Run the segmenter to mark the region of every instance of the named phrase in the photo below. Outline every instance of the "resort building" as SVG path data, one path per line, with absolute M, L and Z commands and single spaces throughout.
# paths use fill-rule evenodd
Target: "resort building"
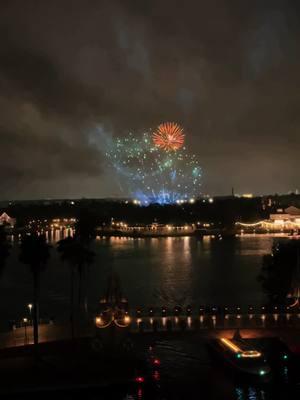
M 9 216 L 7 213 L 3 212 L 0 216 L 0 225 L 11 225 L 9 226 L 14 227 L 16 222 L 16 219 Z
M 249 232 L 249 230 L 259 232 L 259 231 L 284 232 L 288 232 L 299 231 L 300 227 L 300 209 L 293 206 L 291 206 L 285 209 L 278 209 L 276 213 L 270 215 L 268 220 L 264 220 L 253 223 L 247 223 L 237 222 L 236 224 L 241 230 L 241 234 L 244 230 Z
M 295 227 L 300 228 L 300 209 L 296 207 L 292 206 L 290 206 L 284 210 L 280 209 L 278 209 L 276 214 L 270 214 L 270 221 L 272 221 L 275 225 L 284 226 L 288 226 L 291 228 Z

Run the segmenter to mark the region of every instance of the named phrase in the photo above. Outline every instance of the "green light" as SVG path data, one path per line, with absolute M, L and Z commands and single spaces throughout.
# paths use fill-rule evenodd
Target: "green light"
M 241 354 L 239 352 L 237 355 L 237 358 L 241 358 Z
M 265 371 L 264 370 L 260 370 L 259 373 L 262 377 L 265 373 Z
M 284 354 L 283 357 L 284 360 L 287 360 L 288 359 L 288 355 L 286 354 Z

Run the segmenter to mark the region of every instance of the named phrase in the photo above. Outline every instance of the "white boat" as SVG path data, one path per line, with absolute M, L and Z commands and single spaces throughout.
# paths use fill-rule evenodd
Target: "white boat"
M 219 338 L 221 339 L 216 339 L 210 342 L 211 349 L 229 366 L 237 372 L 241 373 L 262 379 L 268 378 L 271 373 L 271 369 L 265 359 L 264 354 L 245 342 L 241 339 L 237 339 Z

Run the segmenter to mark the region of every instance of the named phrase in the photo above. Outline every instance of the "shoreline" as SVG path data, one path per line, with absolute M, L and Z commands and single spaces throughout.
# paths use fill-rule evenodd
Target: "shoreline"
M 170 231 L 169 229 L 147 230 L 137 229 L 133 228 L 124 230 L 116 229 L 96 229 L 96 238 L 120 238 L 124 237 L 133 238 L 159 238 L 194 237 L 201 240 L 205 237 L 211 238 L 224 239 L 240 237 L 284 237 L 292 239 L 300 239 L 300 234 L 291 234 L 290 230 L 283 231 L 281 230 L 271 232 L 266 230 L 244 231 L 243 232 L 235 230 L 219 229 L 191 229 L 190 227 L 186 229 L 183 227 L 181 229 Z M 39 231 L 51 236 L 60 231 L 60 238 L 72 235 L 72 228 L 56 228 L 52 230 L 46 228 Z M 12 238 L 17 238 L 23 234 L 30 233 L 29 229 L 23 228 L 9 230 L 8 233 Z
M 242 237 L 256 237 L 254 236 L 263 237 L 282 237 L 294 239 L 300 239 L 300 236 L 292 236 L 287 233 L 278 232 L 274 233 L 261 232 L 249 233 L 238 233 L 231 235 L 222 235 L 222 233 L 213 233 L 213 232 L 200 235 L 194 232 L 184 233 L 156 233 L 158 234 L 152 233 L 140 233 L 136 234 L 123 232 L 102 232 L 101 235 L 98 231 L 97 237 L 102 238 L 108 238 L 113 237 L 120 238 L 124 237 L 125 238 L 159 238 L 190 237 L 194 237 L 198 239 L 201 239 L 205 237 L 212 238 L 216 238 L 219 234 L 222 238 L 231 239 Z

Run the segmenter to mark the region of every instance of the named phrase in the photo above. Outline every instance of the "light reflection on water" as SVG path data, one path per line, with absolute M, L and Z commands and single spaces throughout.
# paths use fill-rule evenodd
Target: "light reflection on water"
M 114 252 L 114 267 L 122 277 L 123 284 L 127 292 L 132 295 L 129 281 L 133 271 L 136 279 L 135 291 L 138 295 L 133 294 L 132 300 L 135 304 L 137 296 L 149 304 L 160 304 L 166 302 L 172 305 L 178 303 L 202 303 L 253 304 L 262 302 L 262 294 L 256 278 L 260 268 L 262 255 L 269 253 L 272 243 L 272 239 L 268 237 L 242 238 L 231 243 L 219 242 L 212 240 L 202 242 L 190 237 L 183 238 L 157 238 L 138 241 L 136 246 L 136 239 L 132 240 L 122 238 L 99 241 L 104 244 L 103 253 Z M 137 304 L 144 304 L 140 300 Z
M 96 259 L 89 272 L 89 302 L 92 307 L 97 303 L 106 286 L 106 279 L 112 267 L 120 276 L 123 288 L 132 306 L 173 306 L 177 304 L 184 306 L 206 304 L 235 305 L 259 304 L 264 300 L 257 278 L 261 265 L 262 255 L 270 252 L 273 238 L 266 236 L 255 236 L 219 241 L 208 237 L 202 241 L 192 237 L 135 239 L 131 238 L 99 238 L 94 245 Z M 26 267 L 18 262 L 18 243 L 14 243 L 12 253 L 0 283 L 0 304 L 6 304 L 4 312 L 6 318 L 14 318 L 24 312 L 23 305 L 31 301 L 31 293 L 32 285 L 30 273 Z M 67 306 L 63 299 L 67 299 L 69 295 L 69 269 L 61 263 L 57 254 L 53 249 L 51 258 L 42 278 L 42 304 L 48 313 L 58 316 L 63 313 Z M 54 248 L 56 241 L 61 239 L 64 234 L 72 235 L 72 231 L 56 231 L 46 233 Z M 14 298 L 8 295 L 12 290 L 15 294 Z
M 192 400 L 201 398 L 235 400 L 272 400 L 286 398 L 298 398 L 296 397 L 282 397 L 282 394 L 287 394 L 289 390 L 294 391 L 285 384 L 283 378 L 272 383 L 254 382 L 248 377 L 239 377 L 232 371 L 226 368 L 216 360 L 211 358 L 204 341 L 196 337 L 194 338 L 190 337 L 189 340 L 177 339 L 171 339 L 158 341 L 154 346 L 154 350 L 161 361 L 160 379 L 162 391 L 162 398 L 167 399 L 188 399 Z
M 267 399 L 266 395 L 266 391 L 258 387 L 258 388 L 252 386 L 246 387 L 241 387 L 237 386 L 235 389 L 236 396 L 236 400 L 265 400 Z
M 155 238 L 141 239 L 123 238 L 97 239 L 94 247 L 96 254 L 96 262 L 91 268 L 89 276 L 89 295 L 90 305 L 97 304 L 106 284 L 106 278 L 112 267 L 119 273 L 124 290 L 129 299 L 131 305 L 161 305 L 171 306 L 177 304 L 183 305 L 218 304 L 257 304 L 262 302 L 262 293 L 256 278 L 260 268 L 262 256 L 270 251 L 272 244 L 272 238 L 267 236 L 248 237 L 219 241 L 209 238 L 201 241 L 191 237 L 173 238 Z M 192 399 L 188 390 L 198 389 L 200 396 L 202 385 L 213 392 L 211 399 L 221 398 L 221 393 L 228 400 L 272 400 L 268 390 L 254 385 L 240 385 L 228 379 L 223 372 L 212 366 L 204 346 L 189 341 L 175 342 L 170 341 L 158 343 L 159 355 L 162 361 L 162 368 L 157 379 L 162 385 L 174 382 L 185 382 L 186 398 Z M 18 263 L 18 249 L 15 245 L 0 283 L 0 304 L 5 304 L 5 309 L 1 310 L 4 319 L 14 318 L 18 315 L 23 316 L 26 304 L 31 302 L 32 283 L 30 273 L 26 267 Z M 69 269 L 61 263 L 57 254 L 54 252 L 42 280 L 41 301 L 41 312 L 56 315 L 68 315 L 69 285 Z M 56 231 L 47 236 L 54 246 L 54 242 L 61 239 L 62 232 Z M 144 398 L 144 392 L 138 391 L 134 398 Z M 287 370 L 283 370 L 283 377 L 287 378 Z M 199 320 L 203 322 L 202 315 Z

